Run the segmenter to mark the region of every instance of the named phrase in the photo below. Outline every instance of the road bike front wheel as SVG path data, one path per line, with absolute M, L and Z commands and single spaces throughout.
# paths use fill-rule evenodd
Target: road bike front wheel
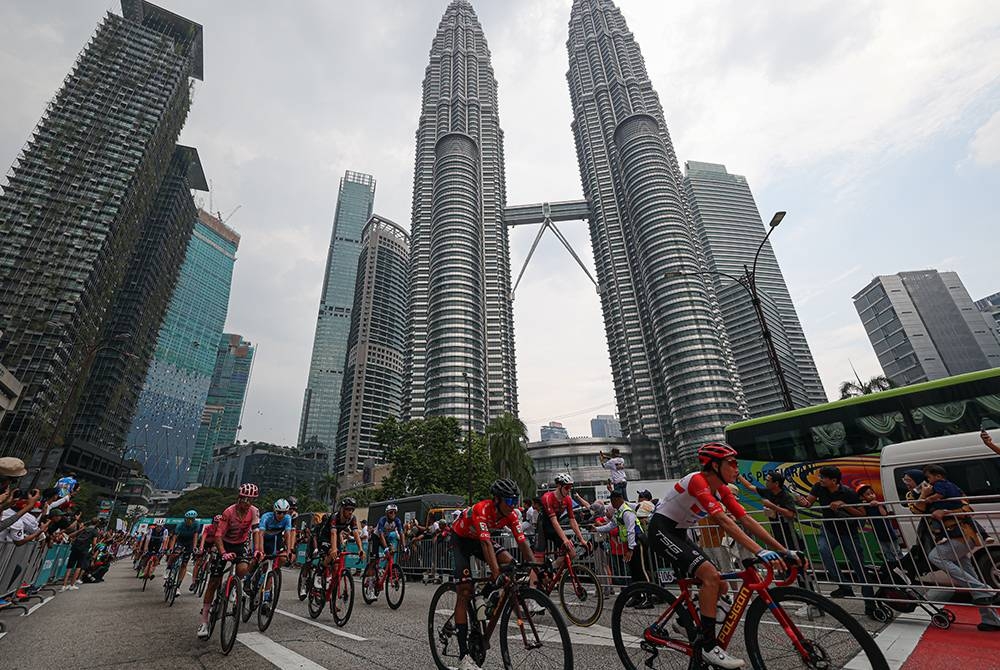
M 311 563 L 307 561 L 300 569 L 297 584 L 297 596 L 300 601 L 304 601 L 309 595 L 311 586 L 313 570 Z
M 563 610 L 570 621 L 579 626 L 585 627 L 593 625 L 600 617 L 603 610 L 603 591 L 602 586 L 594 572 L 587 567 L 574 565 L 571 573 L 569 569 L 564 572 L 558 586 L 560 602 Z
M 673 605 L 676 599 L 674 595 L 661 586 L 641 581 L 625 588 L 614 602 L 611 619 L 612 636 L 617 653 L 626 670 L 687 670 L 692 659 L 685 654 L 647 640 L 646 636 L 667 608 Z M 687 609 L 680 607 L 654 631 L 659 639 L 672 638 L 676 641 L 687 643 L 694 632 L 693 621 Z
M 198 597 L 202 598 L 206 589 L 210 574 L 211 568 L 209 561 L 204 561 L 199 572 L 198 583 L 196 591 Z
M 362 575 L 362 598 L 366 605 L 370 605 L 378 599 L 378 570 L 375 562 L 369 562 L 366 567 Z
M 277 605 L 278 596 L 280 591 L 280 572 L 276 571 L 271 571 L 266 574 L 264 584 L 260 590 L 261 594 L 260 603 L 257 612 L 257 621 L 260 632 L 265 632 L 270 625 Z
M 807 590 L 795 587 L 777 587 L 768 591 L 776 606 L 773 610 L 760 598 L 756 599 L 748 610 L 745 622 L 745 638 L 749 659 L 755 670 L 802 668 L 821 670 L 846 667 L 849 663 L 877 670 L 888 670 L 888 664 L 877 644 L 863 625 L 831 600 Z
M 406 580 L 401 568 L 397 565 L 393 564 L 391 571 L 386 577 L 385 590 L 387 603 L 391 609 L 396 610 L 401 606 L 405 593 Z
M 531 667 L 538 668 L 571 670 L 573 666 L 573 650 L 567 626 L 553 602 L 540 590 L 527 587 L 519 587 L 515 598 L 508 600 L 501 615 L 498 629 L 499 643 L 503 664 L 506 669 Z M 533 614 L 532 610 L 545 609 L 545 614 Z
M 446 670 L 457 667 L 459 663 L 459 655 L 457 635 L 454 619 L 454 613 L 457 602 L 457 594 L 455 582 L 447 582 L 438 587 L 431 599 L 428 615 L 428 635 L 433 659 L 438 670 Z M 482 664 L 483 659 L 476 659 L 478 664 Z
M 237 637 L 240 621 L 243 596 L 241 580 L 235 577 L 230 577 L 225 584 L 225 596 L 222 604 L 223 608 L 221 615 L 220 635 L 222 651 L 227 655 L 232 650 Z
M 326 602 L 327 584 L 325 573 L 323 572 L 314 571 L 313 575 L 310 578 L 310 585 L 307 605 L 309 616 L 313 619 L 317 619 L 322 612 Z
M 341 572 L 334 592 L 331 598 L 330 608 L 336 625 L 342 628 L 349 620 L 352 612 L 354 601 L 354 584 L 352 576 L 348 569 L 344 568 Z

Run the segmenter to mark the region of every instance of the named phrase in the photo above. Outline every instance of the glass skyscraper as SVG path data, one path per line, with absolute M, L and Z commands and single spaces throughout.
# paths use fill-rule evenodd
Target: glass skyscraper
M 451 416 L 481 432 L 489 420 L 506 412 L 517 413 L 517 401 L 508 236 L 503 216 L 506 201 L 503 138 L 499 122 L 497 86 L 483 30 L 469 1 L 455 0 L 448 5 L 431 45 L 430 60 L 425 72 L 416 146 L 411 224 L 410 289 L 403 417 Z
M 669 275 L 673 272 L 706 270 L 704 258 L 694 236 L 691 216 L 684 193 L 682 176 L 657 95 L 648 77 L 641 52 L 620 11 L 611 0 L 575 0 L 572 6 L 568 38 L 569 70 L 567 74 L 573 112 L 572 124 L 584 193 L 593 213 L 589 222 L 619 416 L 623 431 L 633 443 L 633 461 L 645 477 L 679 476 L 695 465 L 694 452 L 702 443 L 722 437 L 724 426 L 745 417 L 745 406 L 713 285 L 699 276 Z
M 188 474 L 216 360 L 216 344 L 221 337 L 227 316 L 233 268 L 240 239 L 238 234 L 209 213 L 199 210 L 176 286 L 157 338 L 156 347 L 134 415 L 127 441 L 131 456 L 143 464 L 145 473 L 158 489 L 180 489 L 188 483 Z
M 337 430 L 339 423 L 341 398 L 359 259 L 363 229 L 373 213 L 376 181 L 371 175 L 348 171 L 341 179 L 315 333 L 307 386 L 305 390 L 299 430 L 299 445 L 318 442 L 327 449 L 329 467 L 334 468 Z
M 755 252 L 767 233 L 745 176 L 730 174 L 722 164 L 687 161 L 685 165 L 685 190 L 692 213 L 697 239 L 704 253 L 710 271 L 730 275 L 712 274 L 707 278 L 715 284 L 750 415 L 756 417 L 784 411 L 785 407 L 766 349 L 751 298 L 745 287 L 733 280 L 744 275 L 744 266 L 752 268 Z M 765 315 L 795 407 L 803 407 L 828 402 L 817 369 L 772 246 L 769 240 L 761 250 L 756 269 L 756 283 Z
M 240 335 L 223 333 L 217 344 L 212 378 L 198 430 L 188 476 L 188 482 L 204 482 L 215 447 L 233 445 L 240 428 L 245 398 L 251 374 L 255 347 Z
M 0 422 L 0 454 L 38 459 L 53 446 L 45 471 L 46 478 L 60 461 L 69 464 L 86 477 L 109 484 L 115 477 L 135 401 L 156 332 L 157 311 L 162 316 L 179 263 L 174 252 L 183 249 L 193 221 L 183 215 L 192 205 L 189 191 L 200 173 L 194 152 L 175 147 L 191 102 L 191 78 L 202 79 L 202 26 L 142 0 L 122 0 L 123 17 L 108 12 L 82 51 L 14 164 L 0 201 L 0 360 L 25 386 L 21 402 Z M 164 271 L 158 278 L 142 271 L 147 260 Z M 141 298 L 130 287 L 133 280 L 154 292 Z

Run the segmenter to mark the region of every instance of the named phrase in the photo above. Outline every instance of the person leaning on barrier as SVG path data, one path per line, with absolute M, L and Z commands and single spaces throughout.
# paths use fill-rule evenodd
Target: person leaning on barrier
M 787 547 L 798 550 L 802 548 L 798 535 L 792 525 L 797 516 L 795 499 L 791 493 L 785 486 L 785 476 L 779 471 L 775 470 L 765 474 L 765 486 L 759 486 L 751 482 L 741 474 L 738 480 L 745 488 L 757 494 L 761 499 L 767 518 L 772 521 L 772 534 Z
M 887 508 L 883 501 L 880 501 L 873 487 L 867 483 L 856 486 L 856 492 L 867 507 L 866 516 L 870 517 L 869 522 L 879 544 L 882 560 L 887 567 L 891 568 L 899 563 L 902 558 L 899 546 L 899 537 L 891 521 L 893 515 Z
M 624 559 L 628 565 L 632 582 L 649 581 L 644 564 L 644 533 L 639 526 L 638 520 L 636 515 L 619 490 L 614 490 L 610 498 L 614 514 L 609 522 L 591 528 L 595 533 L 605 533 L 616 532 L 619 541 L 624 545 Z

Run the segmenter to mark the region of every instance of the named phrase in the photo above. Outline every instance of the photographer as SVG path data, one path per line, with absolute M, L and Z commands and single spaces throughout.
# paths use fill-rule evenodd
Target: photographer
M 623 499 L 627 500 L 627 479 L 624 460 L 620 455 L 620 449 L 616 447 L 611 449 L 610 456 L 601 451 L 599 456 L 602 466 L 610 471 L 609 485 L 611 486 L 610 491 L 620 493 Z

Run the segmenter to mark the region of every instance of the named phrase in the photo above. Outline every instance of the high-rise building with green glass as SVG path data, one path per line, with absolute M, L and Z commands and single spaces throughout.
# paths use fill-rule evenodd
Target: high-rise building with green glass
M 146 474 L 158 489 L 180 489 L 187 483 L 189 469 L 216 362 L 216 344 L 222 334 L 227 316 L 233 270 L 240 236 L 214 216 L 200 209 L 188 244 L 178 280 L 157 338 L 156 347 L 135 412 L 127 440 L 130 456 L 142 463 Z
M 348 171 L 341 180 L 318 315 L 307 386 L 305 390 L 299 432 L 299 444 L 320 443 L 329 451 L 329 468 L 334 466 L 342 389 L 363 229 L 372 215 L 376 181 L 371 175 Z
M 255 350 L 254 346 L 240 335 L 224 333 L 219 340 L 215 353 L 215 362 L 208 394 L 202 415 L 187 476 L 188 482 L 203 482 L 215 447 L 233 445 L 240 428 L 244 402 L 250 378 Z

